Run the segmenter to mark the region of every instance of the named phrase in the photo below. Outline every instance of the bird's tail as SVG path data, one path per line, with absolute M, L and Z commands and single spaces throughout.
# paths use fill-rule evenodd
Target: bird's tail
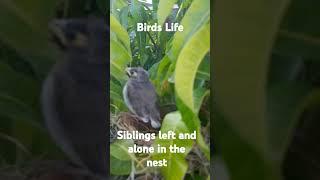
M 159 129 L 161 127 L 160 114 L 157 110 L 156 112 L 152 112 L 151 114 L 150 123 L 151 121 L 151 126 L 156 129 Z

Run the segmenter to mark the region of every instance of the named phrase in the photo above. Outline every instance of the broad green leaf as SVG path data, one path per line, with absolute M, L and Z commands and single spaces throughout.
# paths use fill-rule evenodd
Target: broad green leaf
M 113 15 L 110 15 L 110 27 L 111 31 L 115 33 L 117 38 L 129 53 L 131 54 L 130 43 L 130 41 L 129 36 L 127 32 L 124 28 Z
M 125 78 L 125 73 L 124 71 L 127 66 L 127 65 L 131 60 L 130 40 L 128 35 L 127 33 L 118 21 L 111 15 L 110 24 L 111 28 L 110 53 L 110 63 L 111 75 L 115 78 L 119 80 L 120 82 L 124 80 Z
M 196 75 L 198 68 L 204 57 L 209 50 L 210 46 L 210 24 L 208 23 L 202 27 L 199 31 L 194 34 L 190 40 L 189 40 L 181 51 L 176 64 L 175 75 L 175 88 L 177 96 L 179 96 L 185 105 L 187 106 L 196 113 L 196 109 L 194 105 L 194 100 L 193 93 L 194 83 Z
M 110 145 L 110 155 L 122 161 L 124 161 L 135 160 L 135 155 L 128 152 L 128 147 L 133 146 L 133 142 L 132 141 L 124 140 L 120 140 L 116 141 Z
M 127 50 L 117 41 L 113 39 L 111 39 L 110 50 L 110 65 L 111 75 L 115 78 L 119 80 L 120 82 L 124 80 L 125 78 L 125 69 L 127 66 L 127 65 L 131 60 L 131 56 Z
M 165 80 L 173 75 L 174 71 L 175 64 L 181 50 L 185 44 L 193 35 L 196 32 L 205 24 L 207 23 L 210 18 L 210 1 L 208 0 L 194 0 L 189 8 L 186 13 L 181 22 L 181 24 L 185 27 L 183 32 L 177 32 L 175 33 L 171 43 L 170 42 L 170 46 L 167 47 L 166 53 L 167 51 L 167 57 L 164 58 L 169 58 L 172 64 L 172 68 L 165 73 Z M 161 84 L 164 81 L 160 81 Z
M 194 83 L 199 66 L 205 56 L 209 50 L 210 46 L 210 24 L 206 23 L 200 30 L 194 34 L 186 44 L 182 50 L 178 58 L 175 71 L 175 88 L 179 110 L 184 113 L 182 115 L 184 121 L 190 130 L 196 130 L 198 133 L 197 141 L 201 149 L 205 154 L 208 159 L 210 156 L 210 150 L 206 145 L 200 132 L 200 121 L 198 117 L 199 103 L 194 101 Z
M 121 9 L 119 16 L 119 20 L 122 26 L 126 29 L 128 28 L 128 16 L 129 8 L 127 7 L 125 7 Z
M 116 93 L 121 94 L 122 94 L 122 90 L 120 82 L 115 79 L 111 78 L 110 81 L 110 89 L 114 90 Z
M 291 0 L 264 1 L 260 0 L 256 1 L 248 0 L 239 2 L 234 0 L 225 0 L 223 1 L 216 1 L 215 6 L 215 44 L 213 53 L 215 60 L 213 65 L 215 74 L 215 100 L 230 125 L 245 141 L 254 146 L 254 148 L 265 155 L 267 147 L 266 116 L 266 84 L 268 69 L 269 57 L 279 26 L 281 20 L 290 1 Z M 254 179 L 260 179 L 259 176 Z
M 194 0 L 189 8 L 186 13 L 181 22 L 181 24 L 185 27 L 183 32 L 176 32 L 174 36 L 174 38 L 172 42 L 172 47 L 169 52 L 169 56 L 172 61 L 176 60 L 179 54 L 185 43 L 189 41 L 189 40 L 193 35 L 196 32 L 205 24 L 207 23 L 210 17 L 210 1 L 208 0 Z
M 132 165 L 132 161 L 122 161 L 112 156 L 110 156 L 110 169 L 111 175 L 126 175 L 130 174 Z
M 55 49 L 51 47 L 48 43 L 48 21 L 52 18 L 54 14 L 55 6 L 56 2 L 51 0 L 45 1 L 36 0 L 26 1 L 17 1 L 5 0 L 0 2 L 0 36 L 1 40 L 13 48 L 17 50 L 18 53 L 26 58 L 32 65 L 36 73 L 42 78 L 48 71 L 54 61 L 53 60 L 57 55 Z
M 159 2 L 157 14 L 158 18 L 158 21 L 159 25 L 163 25 L 166 19 L 172 11 L 174 4 L 178 1 L 176 0 L 160 0 Z
M 188 154 L 191 149 L 193 144 L 193 140 L 170 139 L 164 140 L 166 139 L 157 139 L 154 143 L 155 149 L 157 146 L 157 144 L 167 148 L 167 153 L 156 153 L 152 156 L 154 160 L 161 160 L 165 159 L 168 161 L 166 166 L 161 167 L 162 174 L 166 180 L 172 180 L 183 179 L 188 168 L 188 164 L 185 159 L 186 155 Z M 182 120 L 182 115 L 178 112 L 173 112 L 166 115 L 164 119 L 162 124 L 161 131 L 164 133 L 169 131 L 173 131 L 177 134 L 182 133 L 189 133 L 188 129 Z M 180 147 L 186 147 L 186 153 L 169 153 L 169 146 L 175 144 Z

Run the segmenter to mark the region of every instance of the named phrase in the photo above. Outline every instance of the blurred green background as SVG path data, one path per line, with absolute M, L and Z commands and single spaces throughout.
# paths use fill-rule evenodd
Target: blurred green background
M 267 1 L 261 0 L 255 1 L 215 0 L 213 12 L 214 16 L 213 31 L 213 96 L 214 102 L 213 121 L 214 133 L 213 137 L 216 150 L 213 161 L 216 179 L 260 179 L 276 180 L 283 179 L 319 179 L 319 146 L 317 141 L 319 133 L 316 127 L 319 127 L 319 100 L 319 83 L 320 27 L 318 20 L 320 16 L 319 7 L 319 1 L 309 0 L 304 1 L 294 0 L 275 0 Z
M 319 0 L 269 0 L 246 0 L 242 1 L 228 0 L 216 0 L 211 2 L 213 18 L 211 22 L 213 52 L 211 56 L 212 74 L 211 86 L 213 90 L 211 96 L 214 101 L 211 115 L 213 120 L 211 134 L 214 144 L 214 153 L 211 153 L 213 167 L 211 179 L 268 179 L 272 180 L 283 179 L 319 179 L 319 151 L 317 127 L 319 127 L 319 88 L 320 26 L 318 22 L 320 18 Z M 39 97 L 42 82 L 52 65 L 61 55 L 49 42 L 47 23 L 53 18 L 83 17 L 93 13 L 102 16 L 109 13 L 109 1 L 69 0 L 70 1 L 36 0 L 24 1 L 2 0 L 0 4 L 0 161 L 1 171 L 12 171 L 16 173 L 34 160 L 65 158 L 50 139 L 44 127 L 40 110 Z M 142 65 L 151 72 L 153 66 L 165 56 L 167 46 L 155 48 L 151 40 L 136 46 L 150 46 L 150 48 L 135 50 L 144 56 L 135 56 L 130 46 L 132 62 L 135 65 Z M 164 77 L 156 75 L 161 79 L 154 81 L 172 80 L 169 75 Z M 189 103 L 183 99 L 180 109 Z M 114 16 L 121 24 L 125 23 L 119 17 Z M 163 36 L 164 44 L 170 42 Z M 173 98 L 169 98 L 162 101 L 166 103 Z M 145 64 L 146 59 L 153 59 Z M 189 0 L 186 4 L 196 2 Z
M 8 176 L 1 176 L 8 173 L 24 176 L 30 169 L 33 163 L 48 160 L 65 159 L 64 155 L 51 139 L 44 125 L 40 104 L 40 96 L 42 83 L 54 63 L 62 59 L 62 54 L 54 44 L 50 40 L 51 37 L 49 33 L 48 24 L 52 19 L 59 18 L 82 18 L 92 14 L 103 18 L 108 11 L 110 2 L 101 0 L 94 1 L 88 0 L 71 0 L 61 1 L 49 0 L 43 1 L 39 0 L 23 1 L 17 1 L 5 0 L 0 2 L 0 180 Z

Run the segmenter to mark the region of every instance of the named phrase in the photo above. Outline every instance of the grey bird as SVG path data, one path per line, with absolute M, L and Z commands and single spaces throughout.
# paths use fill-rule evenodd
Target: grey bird
M 42 109 L 46 124 L 49 132 L 55 141 L 72 161 L 74 163 L 82 167 L 88 172 L 106 180 L 108 169 L 108 160 L 109 154 L 107 149 L 108 145 L 108 137 L 107 112 L 108 108 L 107 93 L 108 85 L 107 81 L 109 65 L 108 56 L 108 29 L 103 19 L 91 18 L 85 19 L 59 20 L 52 22 L 51 28 L 64 49 L 65 58 L 56 63 L 44 83 L 42 95 Z
M 140 118 L 144 123 L 150 123 L 152 127 L 156 129 L 160 128 L 161 124 L 160 114 L 157 105 L 157 95 L 155 89 L 153 85 L 150 81 L 147 71 L 140 67 L 133 67 L 131 68 L 126 68 L 126 72 L 129 77 L 129 79 L 126 83 L 123 89 L 123 96 L 126 104 L 130 111 Z

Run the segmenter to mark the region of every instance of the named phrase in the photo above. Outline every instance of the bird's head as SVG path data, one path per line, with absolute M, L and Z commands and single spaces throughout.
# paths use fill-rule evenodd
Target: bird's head
M 131 80 L 135 80 L 139 82 L 145 82 L 149 80 L 149 76 L 147 71 L 140 67 L 132 67 L 130 68 L 126 68 L 126 73 Z
M 49 24 L 50 34 L 53 41 L 64 52 L 70 56 L 71 55 L 77 57 L 82 57 L 88 61 L 92 63 L 107 63 L 108 53 L 107 48 L 108 50 L 109 39 L 108 35 L 109 29 L 105 23 L 104 19 L 91 16 L 90 17 L 81 19 L 58 19 L 52 20 Z
M 50 22 L 49 27 L 51 34 L 52 38 L 56 44 L 58 44 L 60 48 L 65 49 L 73 47 L 82 48 L 87 48 L 88 44 L 88 33 L 86 21 L 83 19 L 72 19 L 70 20 L 54 20 Z

